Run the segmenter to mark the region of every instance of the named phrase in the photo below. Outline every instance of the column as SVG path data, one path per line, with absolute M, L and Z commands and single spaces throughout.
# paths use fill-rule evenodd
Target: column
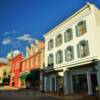
M 47 91 L 46 85 L 47 85 L 46 81 L 46 77 L 44 77 L 44 91 Z
M 91 81 L 90 72 L 87 72 L 87 79 L 88 89 L 88 93 L 89 95 L 92 94 Z
M 71 76 L 69 71 L 65 70 L 64 73 L 64 94 L 68 94 L 71 93 L 72 89 L 71 91 Z

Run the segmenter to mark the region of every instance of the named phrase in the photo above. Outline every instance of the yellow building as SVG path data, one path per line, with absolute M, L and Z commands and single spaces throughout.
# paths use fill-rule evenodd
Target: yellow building
M 0 59 L 0 84 L 7 85 L 9 85 L 10 76 L 10 72 L 11 68 L 9 63 L 5 62 L 4 61 Z

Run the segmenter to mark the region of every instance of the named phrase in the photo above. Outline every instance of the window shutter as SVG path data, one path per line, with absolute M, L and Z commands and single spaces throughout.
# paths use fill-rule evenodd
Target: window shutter
M 62 35 L 60 35 L 60 43 L 61 41 L 60 46 L 62 43 Z
M 66 37 L 67 39 L 66 34 L 66 30 L 64 33 L 64 42 L 66 42 Z
M 57 36 L 55 40 L 55 44 L 57 47 Z
M 61 50 L 61 62 L 63 62 L 63 52 Z
M 80 46 L 81 45 L 77 44 L 77 53 L 79 59 L 80 57 Z
M 67 61 L 67 47 L 65 50 L 65 61 Z
M 48 57 L 48 65 L 49 63 L 49 55 Z
M 54 41 L 52 39 L 52 48 L 54 48 Z
M 89 47 L 88 40 L 86 40 L 86 55 L 89 55 Z
M 75 26 L 76 31 L 76 35 L 78 38 L 79 34 L 78 25 Z
M 87 31 L 86 20 L 84 20 L 83 23 L 85 31 L 86 33 Z
M 54 57 L 52 53 L 52 65 L 54 62 Z
M 48 43 L 48 51 L 49 49 L 49 41 Z
M 70 40 L 73 39 L 73 32 L 71 27 L 70 32 Z
M 74 59 L 74 47 L 73 46 L 71 47 L 72 51 L 72 59 Z
M 56 65 L 58 62 L 58 51 L 56 54 Z

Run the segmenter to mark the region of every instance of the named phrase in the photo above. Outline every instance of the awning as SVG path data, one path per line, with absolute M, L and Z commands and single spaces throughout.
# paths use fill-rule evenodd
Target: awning
M 33 69 L 35 70 L 31 70 L 29 74 L 28 73 L 27 78 L 39 77 L 40 75 L 40 70 L 38 69 Z
M 30 73 L 31 72 L 25 72 L 21 74 L 20 77 L 22 79 L 26 79 L 27 77 Z
M 63 69 L 58 69 L 60 70 L 55 70 L 45 71 L 43 74 L 43 76 L 47 76 L 53 74 L 58 74 L 59 72 L 63 72 Z

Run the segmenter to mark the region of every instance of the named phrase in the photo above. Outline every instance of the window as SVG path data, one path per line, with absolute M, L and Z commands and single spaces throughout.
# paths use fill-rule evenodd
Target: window
M 48 57 L 48 66 L 53 66 L 54 61 L 53 54 L 50 54 Z
M 12 81 L 14 81 L 14 77 L 12 77 Z
M 86 33 L 87 32 L 86 25 L 86 21 L 84 20 L 80 22 L 76 25 L 76 36 L 80 36 Z
M 78 53 L 78 58 L 80 58 L 85 57 L 89 55 L 89 50 L 88 41 L 82 41 L 77 45 Z
M 20 62 L 18 60 L 17 64 L 18 68 L 17 66 L 18 70 L 20 66 Z
M 29 59 L 31 60 L 31 67 L 33 67 L 33 58 Z
M 70 29 L 67 29 L 64 33 L 64 41 L 67 42 L 71 40 L 72 40 L 73 36 L 71 27 Z
M 63 52 L 61 50 L 57 52 L 56 55 L 56 63 L 59 64 L 63 62 Z
M 66 61 L 70 61 L 74 59 L 74 50 L 72 46 L 70 46 L 66 48 L 65 51 L 65 59 Z
M 54 49 L 53 48 L 53 39 L 51 39 L 48 43 L 48 50 Z
M 39 65 L 39 55 L 36 55 L 36 65 Z
M 62 35 L 61 34 L 57 36 L 56 39 L 56 46 L 60 46 L 62 43 Z
M 5 69 L 3 72 L 3 76 L 6 76 L 7 73 Z
M 12 68 L 12 70 L 14 70 L 14 66 L 15 67 L 13 63 Z
M 30 59 L 28 59 L 26 60 L 27 68 L 31 67 L 30 66 Z
M 22 69 L 25 70 L 25 62 L 23 62 L 22 65 Z

